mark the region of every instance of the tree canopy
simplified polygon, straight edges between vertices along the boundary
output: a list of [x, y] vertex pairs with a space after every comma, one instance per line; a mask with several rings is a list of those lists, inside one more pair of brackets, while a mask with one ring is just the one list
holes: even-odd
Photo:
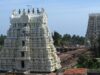
[[76, 66], [79, 68], [84, 68], [95, 69], [99, 69], [100, 67], [100, 61], [99, 63], [97, 59], [85, 56], [81, 55], [83, 56], [80, 56], [77, 62], [78, 62]]
[[60, 46], [61, 45], [62, 35], [57, 32], [54, 32], [53, 38], [54, 42], [54, 43], [56, 46]]
[[70, 34], [66, 34], [62, 35], [59, 33], [55, 31], [53, 35], [54, 45], [56, 46], [69, 45], [75, 45], [79, 44], [80, 45], [84, 45], [84, 42], [85, 38], [81, 36], [76, 35], [72, 35], [72, 37]]

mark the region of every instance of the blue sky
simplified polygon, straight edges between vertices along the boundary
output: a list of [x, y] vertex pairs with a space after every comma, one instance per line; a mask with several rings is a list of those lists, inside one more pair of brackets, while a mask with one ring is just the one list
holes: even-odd
[[[32, 7], [39, 8], [40, 8], [44, 7], [48, 15], [48, 19], [50, 31], [53, 32], [55, 30], [62, 34], [63, 34], [67, 33], [72, 35], [74, 34], [78, 35], [85, 36], [86, 31], [88, 23], [88, 17], [89, 13], [99, 13], [100, 11], [100, 0], [0, 0], [0, 34], [6, 34], [6, 33], [9, 28], [10, 24], [10, 20], [9, 18], [13, 9], [26, 8], [28, 8], [27, 5], [32, 5]], [[30, 6], [29, 8], [31, 8]]]

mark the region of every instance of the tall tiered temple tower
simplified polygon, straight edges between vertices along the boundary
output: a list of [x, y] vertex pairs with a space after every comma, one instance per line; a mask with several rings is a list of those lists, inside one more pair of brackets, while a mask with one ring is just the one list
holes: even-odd
[[87, 30], [86, 37], [86, 41], [88, 45], [92, 46], [92, 43], [96, 42], [94, 41], [98, 39], [99, 36], [100, 38], [100, 13], [91, 13], [89, 16], [89, 18]]
[[19, 71], [25, 71], [29, 70], [35, 72], [51, 72], [56, 70], [60, 68], [61, 68], [60, 61], [60, 60], [56, 53], [56, 50], [53, 44], [53, 40], [51, 34], [49, 33], [48, 26], [48, 18], [46, 13], [44, 9], [42, 8], [41, 10], [37, 9], [37, 12], [35, 9], [29, 10], [28, 8], [27, 12], [24, 8], [22, 12], [19, 8], [19, 11], [17, 12], [14, 10], [10, 18], [10, 22], [11, 24], [9, 29], [7, 33], [7, 37], [4, 42], [4, 47], [0, 53], [0, 70], [5, 70], [12, 71], [13, 69]]

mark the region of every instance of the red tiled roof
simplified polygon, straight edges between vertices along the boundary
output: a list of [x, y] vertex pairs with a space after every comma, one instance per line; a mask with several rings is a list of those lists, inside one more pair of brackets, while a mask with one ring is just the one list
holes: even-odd
[[78, 68], [76, 69], [70, 69], [65, 71], [64, 74], [65, 75], [71, 75], [78, 74], [82, 75], [87, 73], [87, 69], [83, 68]]

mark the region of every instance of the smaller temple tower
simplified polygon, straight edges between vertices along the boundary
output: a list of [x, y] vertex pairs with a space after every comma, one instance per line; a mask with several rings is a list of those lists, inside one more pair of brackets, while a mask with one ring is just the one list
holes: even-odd
[[12, 71], [13, 69], [17, 71], [25, 71], [29, 70], [35, 72], [51, 72], [56, 70], [60, 68], [61, 68], [60, 61], [60, 60], [56, 53], [56, 49], [53, 44], [53, 40], [48, 28], [48, 18], [46, 13], [44, 9], [42, 7], [41, 11], [40, 9], [35, 9], [33, 8], [32, 10], [28, 9], [29, 10], [22, 9], [24, 10], [19, 9], [17, 13], [15, 10], [14, 10], [10, 18], [10, 22], [11, 24], [9, 29], [7, 33], [7, 37], [4, 42], [4, 47], [0, 53], [0, 70], [3, 70]]
[[89, 15], [89, 19], [88, 24], [86, 36], [86, 41], [89, 46], [92, 46], [92, 43], [96, 43], [95, 42], [98, 38], [100, 35], [100, 13], [93, 13]]

